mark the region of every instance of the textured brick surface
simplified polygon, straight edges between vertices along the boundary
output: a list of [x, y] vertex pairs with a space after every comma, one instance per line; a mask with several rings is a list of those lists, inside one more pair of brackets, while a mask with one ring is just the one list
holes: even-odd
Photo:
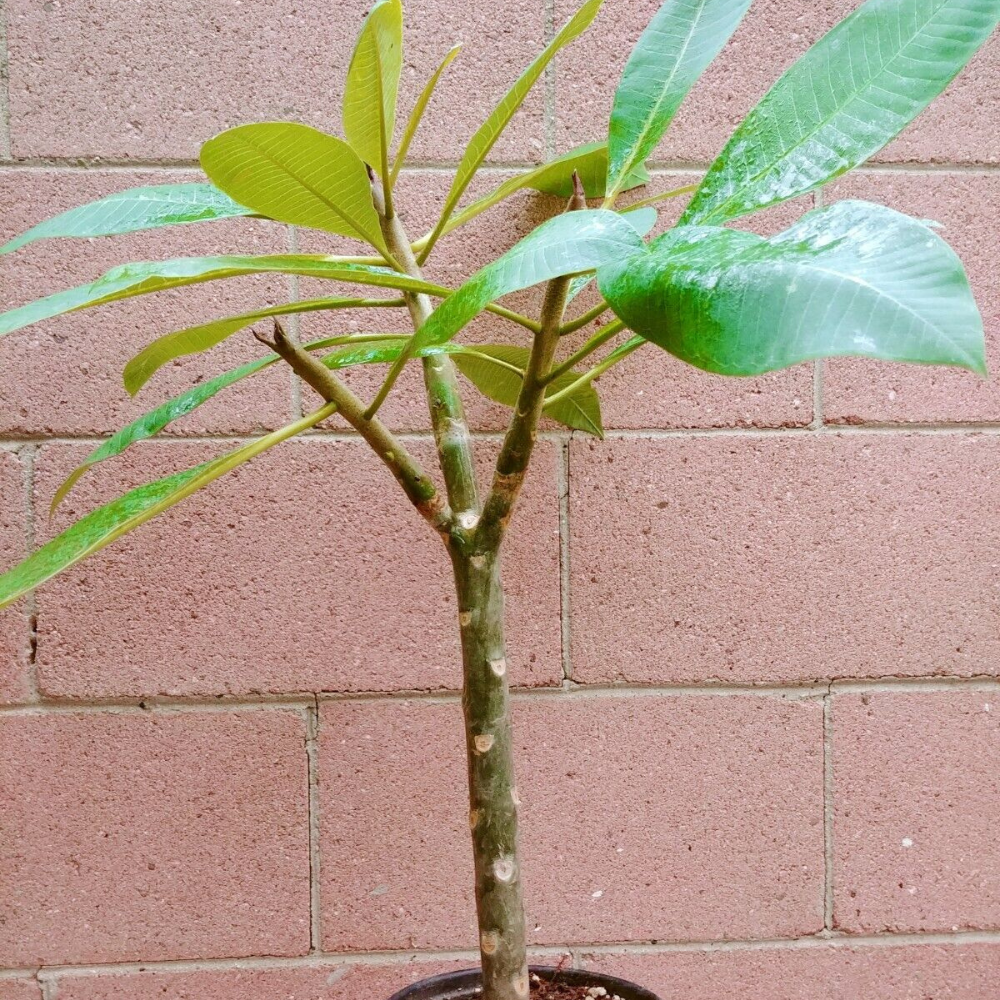
[[994, 832], [1000, 801], [1000, 691], [926, 694], [875, 693], [834, 699], [835, 864], [835, 922], [846, 930], [871, 933], [887, 930], [928, 931], [1000, 927], [1000, 850]]
[[[822, 719], [818, 704], [759, 698], [555, 699], [520, 702], [515, 713], [529, 924], [538, 943], [795, 935], [815, 931], [822, 925]], [[473, 917], [464, 879], [470, 867], [458, 705], [412, 704], [340, 703], [323, 707], [321, 738], [321, 867], [324, 941], [327, 949], [412, 948], [468, 946], [475, 941]]]
[[[940, 234], [956, 250], [966, 267], [986, 327], [988, 364], [994, 376], [1000, 365], [1000, 287], [997, 282], [995, 236], [1000, 226], [1000, 176], [937, 172], [926, 175], [887, 173], [859, 175], [838, 181], [824, 192], [824, 199], [859, 198], [883, 203], [915, 217], [935, 219], [943, 225]], [[825, 364], [824, 387], [825, 419], [835, 422], [891, 422], [1000, 421], [1000, 384], [961, 370], [878, 364], [856, 360], [839, 359]]]
[[105, 714], [0, 717], [2, 821], [0, 880], [0, 965], [18, 966], [267, 954], [295, 955], [309, 947], [309, 866], [306, 812], [307, 785], [303, 719], [295, 712], [193, 713], [154, 716]]
[[[46, 693], [75, 697], [341, 690], [455, 689], [460, 683], [458, 628], [445, 550], [406, 502], [390, 475], [360, 442], [293, 441], [260, 458], [39, 590], [39, 679]], [[518, 517], [524, 530], [506, 552], [512, 679], [518, 684], [553, 684], [561, 680], [556, 448], [542, 445]], [[219, 451], [218, 444], [148, 443], [82, 482], [53, 523], [60, 529], [98, 501], [106, 501], [129, 486], [200, 462]], [[38, 457], [38, 505], [43, 510], [59, 481], [85, 453], [81, 446], [47, 445]], [[429, 466], [434, 450], [419, 441], [413, 447]], [[412, 549], [403, 550], [400, 539], [413, 537]]]
[[[70, 0], [49, 6], [34, 0], [16, 0], [8, 5], [12, 145], [16, 156], [196, 157], [199, 144], [220, 130], [252, 120], [295, 120], [340, 133], [341, 93], [357, 29], [370, 5], [368, 0], [339, 0], [334, 18], [329, 5], [315, 0], [283, 0], [265, 7], [236, 0], [179, 0], [135, 6], [126, 17], [111, 0]], [[409, 2], [400, 131], [420, 90], [450, 46], [460, 41], [466, 47], [442, 83], [412, 150], [417, 159], [456, 160], [474, 132], [542, 45], [544, 6], [534, 0], [505, 0], [476, 8], [426, 0]], [[543, 151], [542, 88], [538, 88], [494, 152], [500, 159], [541, 159]]]
[[[163, 292], [60, 317], [17, 331], [4, 339], [0, 387], [0, 433], [83, 434], [111, 432], [168, 398], [203, 379], [260, 356], [262, 350], [247, 331], [208, 353], [183, 360], [162, 370], [135, 401], [122, 388], [121, 371], [130, 357], [162, 333], [287, 300], [288, 284], [281, 278], [242, 278], [214, 282]], [[0, 259], [0, 307], [9, 308], [62, 289], [94, 280], [107, 269], [125, 262], [233, 252], [256, 254], [283, 251], [287, 239], [284, 227], [245, 219], [173, 227], [147, 233], [96, 240], [42, 241]], [[198, 175], [186, 172], [68, 171], [9, 169], [0, 168], [0, 237], [2, 241], [63, 210], [129, 187], [196, 180]], [[288, 418], [290, 405], [287, 375], [277, 368], [230, 388], [173, 427], [189, 433], [250, 431], [279, 424]]]
[[580, 442], [571, 449], [572, 666], [576, 680], [687, 681], [711, 679], [746, 682], [849, 676], [994, 673], [998, 669], [998, 580], [995, 561], [998, 441], [993, 436], [828, 435], [734, 436], [613, 441], [596, 447]]
[[468, 963], [400, 962], [385, 966], [325, 964], [310, 968], [253, 970], [245, 969], [191, 972], [146, 972], [128, 975], [104, 975], [59, 979], [58, 990], [61, 1000], [119, 1000], [124, 994], [135, 1000], [362, 1000], [387, 1000], [390, 995], [412, 983], [443, 972], [465, 967]]
[[43, 1000], [40, 987], [37, 981], [28, 979], [15, 979], [13, 980], [0, 980], [0, 1000]]
[[[25, 510], [26, 494], [24, 472], [17, 456], [11, 452], [0, 450], [0, 567], [5, 569], [25, 555]], [[27, 694], [27, 676], [29, 636], [28, 601], [24, 599], [12, 606], [0, 611], [0, 702], [22, 700]]]
[[[728, 45], [693, 90], [653, 158], [660, 162], [672, 160], [711, 162], [721, 150], [730, 134], [786, 68], [825, 32], [858, 6], [857, 0], [756, 0]], [[560, 59], [556, 96], [557, 138], [560, 150], [601, 136], [610, 114], [613, 95], [629, 52], [660, 4], [660, 0], [608, 0], [591, 34]], [[994, 38], [934, 105], [879, 157], [891, 161], [997, 163], [1000, 153], [991, 137], [1000, 125], [1000, 113], [992, 96], [1000, 63], [1000, 40]], [[576, 7], [575, 0], [556, 0], [556, 11], [563, 17]]]
[[661, 1000], [713, 1000], [734, 995], [746, 1000], [932, 1000], [992, 1000], [1000, 971], [1000, 945], [969, 945], [963, 947], [951, 946], [877, 947], [864, 948], [834, 947], [672, 954], [583, 956], [586, 967], [627, 978], [655, 991]]

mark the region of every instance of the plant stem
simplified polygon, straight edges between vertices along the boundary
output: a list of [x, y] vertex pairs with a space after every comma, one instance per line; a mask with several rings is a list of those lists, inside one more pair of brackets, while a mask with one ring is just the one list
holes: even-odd
[[602, 302], [573, 320], [567, 322], [562, 325], [560, 329], [560, 336], [566, 336], [575, 332], [597, 319], [610, 309], [609, 303], [602, 300]]
[[364, 403], [325, 365], [287, 335], [276, 319], [273, 343], [255, 332], [258, 339], [286, 361], [299, 377], [308, 384], [326, 401], [335, 404], [341, 414], [360, 434], [394, 475], [417, 510], [439, 534], [448, 537], [453, 524], [453, 517], [448, 505], [439, 494], [433, 482], [399, 440], [377, 419], [367, 420], [364, 416]]
[[[545, 385], [557, 348], [571, 277], [558, 277], [549, 282], [541, 313], [541, 330], [535, 337], [512, 418], [497, 460], [492, 486], [485, 504], [476, 536], [476, 543], [482, 550], [491, 551], [499, 547], [521, 489], [537, 436], [537, 427], [545, 401]], [[579, 177], [574, 173], [574, 194], [566, 210], [573, 211], [586, 207], [586, 200]]]
[[549, 384], [561, 375], [569, 371], [580, 361], [584, 359], [624, 329], [624, 324], [619, 320], [615, 319], [600, 329], [577, 350], [563, 362], [551, 370], [544, 380], [545, 384]]
[[593, 381], [613, 366], [638, 349], [648, 343], [644, 338], [637, 336], [627, 341], [614, 350], [604, 359], [588, 371], [580, 376], [576, 381], [545, 399], [545, 405], [550, 406], [566, 398], [579, 389]]
[[504, 632], [504, 602], [498, 552], [470, 554], [451, 549], [458, 601], [464, 673], [462, 701], [466, 736], [470, 806], [469, 820], [473, 844], [476, 898], [483, 980], [483, 1000], [526, 1000], [529, 988], [526, 952], [526, 931], [518, 843], [518, 798], [514, 773], [511, 718]]
[[[479, 498], [472, 454], [472, 447], [454, 364], [446, 354], [428, 356], [423, 359], [424, 382], [428, 397], [432, 425], [449, 501], [459, 526], [466, 529], [472, 528], [479, 516]], [[373, 196], [380, 218], [383, 234], [392, 254], [398, 259], [401, 269], [411, 276], [422, 279], [423, 275], [411, 249], [409, 240], [398, 216], [387, 217], [378, 186], [373, 184]], [[433, 311], [429, 298], [424, 294], [406, 293], [405, 297], [415, 331], [421, 327]]]

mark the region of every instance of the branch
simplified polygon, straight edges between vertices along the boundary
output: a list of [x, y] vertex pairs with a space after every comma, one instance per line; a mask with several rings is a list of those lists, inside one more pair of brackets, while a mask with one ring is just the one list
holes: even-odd
[[[560, 330], [572, 277], [553, 278], [548, 284], [541, 314], [541, 329], [534, 339], [522, 385], [506, 435], [497, 460], [491, 491], [485, 503], [475, 542], [477, 551], [493, 551], [501, 542], [522, 486], [537, 436], [537, 427], [545, 400], [545, 380], [551, 368], [559, 340]], [[586, 197], [578, 173], [573, 173], [574, 193], [567, 207], [567, 212], [586, 208]]]
[[254, 336], [286, 361], [300, 378], [314, 389], [324, 400], [335, 404], [341, 414], [359, 433], [393, 474], [417, 510], [440, 535], [449, 536], [453, 523], [453, 517], [448, 505], [438, 493], [433, 482], [399, 440], [378, 419], [364, 420], [364, 404], [335, 374], [288, 335], [276, 319], [273, 342], [254, 330]]

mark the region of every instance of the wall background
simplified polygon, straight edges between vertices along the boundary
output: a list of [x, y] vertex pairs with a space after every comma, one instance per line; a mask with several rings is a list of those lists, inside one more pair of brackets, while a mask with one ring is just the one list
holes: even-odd
[[[650, 347], [602, 382], [607, 442], [546, 432], [507, 560], [530, 913], [539, 952], [631, 975], [672, 999], [989, 998], [1000, 976], [1000, 473], [1000, 384], [957, 373], [840, 362], [739, 382], [697, 374]], [[336, 426], [279, 448], [0, 616], [0, 1000], [381, 1000], [403, 983], [470, 960], [474, 945], [457, 700], [457, 642], [445, 559], [362, 446]], [[336, 130], [341, 81], [364, 1], [6, 0], [0, 109], [0, 241], [58, 211], [117, 189], [192, 177], [199, 140], [241, 121], [277, 116]], [[158, 333], [311, 290], [277, 281], [214, 283], [55, 321], [7, 338], [0, 373], [0, 566], [101, 500], [287, 420], [304, 405], [279, 367], [242, 385], [84, 481], [53, 523], [45, 513], [55, 483], [100, 438], [171, 393], [256, 353], [249, 335], [167, 371], [134, 403], [120, 389], [121, 364]], [[1000, 370], [1000, 299], [995, 264], [1000, 221], [1000, 40], [993, 40], [942, 100], [870, 167], [821, 197], [862, 196], [940, 220], [970, 270]], [[413, 234], [432, 223], [465, 140], [572, 5], [566, 0], [410, 1], [403, 113], [437, 60], [456, 39], [467, 44], [432, 105], [399, 197]], [[702, 168], [779, 71], [856, 4], [851, 0], [756, 0], [743, 28], [692, 97], [657, 156], [653, 191], [675, 186]], [[657, 0], [609, 0], [596, 27], [561, 58], [502, 140], [480, 186], [603, 132], [618, 70]], [[330, 247], [315, 235], [265, 225], [216, 223], [100, 242], [40, 244], [0, 261], [3, 307], [92, 277], [118, 261], [211, 252]], [[442, 243], [434, 277], [454, 284], [558, 206], [528, 195]], [[424, 407], [412, 379], [392, 401], [388, 416], [426, 453]], [[486, 462], [502, 416], [479, 400], [469, 406]], [[362, 314], [308, 319], [309, 335], [372, 323]], [[759, 224], [777, 229], [809, 204], [764, 215]], [[507, 329], [484, 320], [475, 336], [504, 338]], [[410, 529], [420, 538], [410, 553], [397, 540]]]

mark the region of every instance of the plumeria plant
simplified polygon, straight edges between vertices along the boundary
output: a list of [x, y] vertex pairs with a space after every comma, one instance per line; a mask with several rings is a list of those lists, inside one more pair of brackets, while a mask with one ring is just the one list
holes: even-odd
[[[814, 191], [877, 153], [944, 89], [998, 25], [999, 0], [869, 0], [819, 41], [782, 76], [737, 129], [698, 185], [619, 204], [620, 195], [647, 182], [646, 166], [688, 92], [740, 23], [752, 0], [666, 0], [634, 47], [615, 94], [607, 136], [512, 178], [476, 201], [464, 197], [499, 136], [558, 52], [587, 31], [605, 0], [587, 0], [516, 81], [467, 144], [434, 228], [414, 239], [405, 229], [396, 186], [421, 117], [459, 47], [447, 51], [400, 132], [395, 115], [402, 63], [403, 13], [401, 0], [377, 0], [364, 21], [345, 80], [342, 139], [290, 121], [241, 125], [206, 141], [199, 159], [209, 181], [130, 189], [46, 220], [1, 248], [5, 254], [40, 239], [93, 237], [243, 216], [357, 239], [359, 255], [300, 254], [211, 256], [125, 264], [82, 286], [65, 290], [0, 315], [3, 335], [54, 316], [163, 290], [250, 274], [279, 273], [329, 280], [337, 292], [208, 321], [158, 337], [125, 365], [124, 386], [133, 395], [175, 358], [204, 352], [260, 322], [261, 357], [164, 402], [98, 446], [55, 492], [54, 508], [86, 472], [268, 366], [286, 364], [320, 400], [306, 416], [197, 467], [151, 482], [88, 514], [0, 577], [0, 605], [13, 601], [254, 457], [336, 415], [364, 439], [441, 542], [453, 566], [463, 655], [463, 695], [482, 982], [484, 1000], [524, 1000], [529, 993], [500, 555], [544, 415], [578, 432], [602, 435], [597, 378], [633, 353], [653, 346], [707, 372], [748, 377], [814, 359], [844, 355], [985, 370], [983, 328], [962, 264], [931, 223], [864, 201], [839, 201], [806, 213], [794, 226], [769, 238], [729, 225], [745, 216]], [[426, 280], [421, 269], [443, 238], [525, 188], [569, 197], [565, 209], [454, 289]], [[427, 471], [378, 413], [406, 365], [421, 366], [440, 469]], [[471, 387], [511, 411], [490, 481], [477, 482], [462, 395]], [[347, 308], [369, 308], [373, 332], [299, 343], [276, 317]], [[521, 344], [462, 344], [458, 335], [484, 310], [507, 320]], [[337, 373], [346, 367], [388, 365], [382, 386], [371, 399], [360, 399]], [[539, 315], [524, 316], [503, 303], [505, 295], [545, 283]], [[676, 226], [650, 240], [662, 199], [691, 196]], [[595, 307], [573, 306], [578, 293], [596, 281]], [[383, 319], [397, 310], [409, 316], [409, 335]]]

